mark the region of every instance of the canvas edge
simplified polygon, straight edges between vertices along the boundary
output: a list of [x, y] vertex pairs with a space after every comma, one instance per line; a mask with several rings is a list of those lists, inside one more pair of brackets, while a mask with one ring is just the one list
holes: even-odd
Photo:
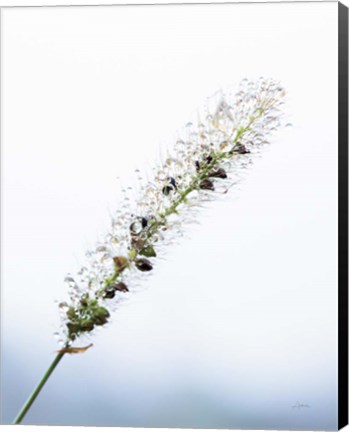
[[338, 1], [338, 429], [345, 427], [348, 423], [348, 8]]

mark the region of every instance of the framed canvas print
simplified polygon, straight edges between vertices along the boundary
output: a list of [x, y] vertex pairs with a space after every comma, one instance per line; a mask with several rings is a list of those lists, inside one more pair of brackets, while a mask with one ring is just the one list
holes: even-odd
[[170, 4], [49, 7], [1, 7], [1, 424], [238, 429], [337, 430], [347, 425], [348, 187], [347, 83], [348, 79], [348, 11], [340, 2], [313, 2]]

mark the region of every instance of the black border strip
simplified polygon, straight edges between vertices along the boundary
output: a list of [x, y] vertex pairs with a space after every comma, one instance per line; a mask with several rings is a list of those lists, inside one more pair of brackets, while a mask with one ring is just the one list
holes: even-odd
[[342, 428], [348, 424], [348, 8], [338, 1], [338, 429]]

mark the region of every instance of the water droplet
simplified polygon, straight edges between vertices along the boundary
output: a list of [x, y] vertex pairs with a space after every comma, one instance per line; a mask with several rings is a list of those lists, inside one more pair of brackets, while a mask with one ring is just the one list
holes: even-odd
[[64, 280], [64, 282], [71, 284], [75, 284], [75, 280], [69, 275], [67, 275]]

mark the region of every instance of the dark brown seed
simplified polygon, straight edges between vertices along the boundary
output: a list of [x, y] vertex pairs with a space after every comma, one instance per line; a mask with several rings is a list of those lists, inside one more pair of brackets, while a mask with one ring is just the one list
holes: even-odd
[[206, 160], [207, 164], [211, 163], [213, 159], [211, 155], [207, 156], [205, 160]]
[[202, 189], [214, 191], [214, 185], [212, 181], [208, 179], [205, 179], [200, 182], [199, 187]]
[[250, 150], [247, 149], [245, 145], [241, 144], [238, 144], [233, 150], [234, 153], [243, 154], [241, 155], [250, 153]]
[[111, 299], [115, 297], [115, 289], [112, 287], [106, 289], [104, 294], [104, 298]]
[[166, 196], [171, 195], [169, 194], [175, 190], [175, 188], [171, 185], [166, 185], [168, 186], [164, 186], [162, 190], [162, 193]]
[[213, 172], [209, 173], [209, 177], [214, 177], [224, 179], [228, 178], [227, 177], [226, 171], [222, 168], [219, 168], [215, 171], [211, 171]]
[[200, 165], [199, 161], [196, 161], [195, 164], [197, 172], [199, 172], [201, 168]]
[[136, 266], [138, 270], [143, 271], [149, 271], [153, 268], [151, 263], [148, 259], [144, 258], [139, 258], [135, 263]]
[[129, 291], [127, 285], [125, 283], [121, 282], [114, 284], [112, 288], [116, 291], [124, 292], [128, 292]]

